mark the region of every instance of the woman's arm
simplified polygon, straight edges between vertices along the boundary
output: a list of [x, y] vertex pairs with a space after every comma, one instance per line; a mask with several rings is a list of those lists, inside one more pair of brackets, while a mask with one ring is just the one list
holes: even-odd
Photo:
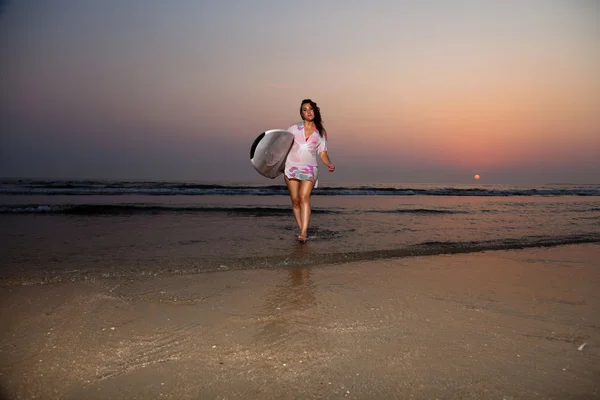
[[334, 172], [335, 168], [335, 166], [330, 160], [327, 151], [322, 151], [324, 152], [320, 152], [319, 155], [324, 164], [328, 167], [329, 171], [330, 172]]

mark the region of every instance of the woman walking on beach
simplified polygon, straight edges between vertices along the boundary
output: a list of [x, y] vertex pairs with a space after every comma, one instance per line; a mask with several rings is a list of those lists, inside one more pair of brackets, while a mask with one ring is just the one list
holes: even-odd
[[309, 99], [301, 101], [300, 114], [302, 121], [289, 127], [288, 131], [294, 134], [294, 142], [286, 160], [284, 178], [290, 194], [295, 221], [300, 231], [298, 239], [301, 243], [306, 241], [311, 212], [310, 196], [313, 188], [318, 186], [318, 176], [317, 153], [330, 172], [334, 172], [335, 168], [334, 164], [330, 161], [327, 151], [327, 133], [323, 125], [320, 110], [316, 103]]

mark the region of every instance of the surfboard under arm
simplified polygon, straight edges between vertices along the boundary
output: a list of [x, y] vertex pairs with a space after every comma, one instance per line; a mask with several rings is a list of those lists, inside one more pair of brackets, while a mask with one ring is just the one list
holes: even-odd
[[287, 156], [294, 142], [294, 135], [288, 131], [275, 129], [263, 132], [254, 140], [250, 150], [250, 156], [251, 162], [255, 169], [263, 176], [273, 179], [280, 175], [284, 169]]

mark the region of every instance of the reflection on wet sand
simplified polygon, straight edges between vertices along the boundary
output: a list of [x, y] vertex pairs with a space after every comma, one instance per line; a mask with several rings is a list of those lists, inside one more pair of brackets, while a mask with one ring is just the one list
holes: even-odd
[[[263, 327], [259, 328], [255, 336], [256, 340], [269, 342], [273, 344], [285, 339], [290, 334], [296, 333], [310, 328], [313, 317], [309, 311], [316, 303], [316, 297], [314, 293], [314, 283], [311, 279], [311, 267], [293, 267], [288, 270], [286, 280], [281, 284], [276, 286], [272, 291], [268, 292], [265, 299]], [[298, 258], [307, 251], [307, 244], [298, 244], [295, 248], [293, 256]]]

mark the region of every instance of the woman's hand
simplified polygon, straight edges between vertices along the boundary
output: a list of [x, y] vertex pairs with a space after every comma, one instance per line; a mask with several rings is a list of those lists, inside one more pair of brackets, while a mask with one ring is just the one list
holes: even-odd
[[334, 172], [335, 168], [335, 165], [332, 163], [331, 162], [327, 153], [327, 151], [322, 151], [324, 152], [320, 152], [319, 155], [324, 165], [328, 167], [329, 172]]

